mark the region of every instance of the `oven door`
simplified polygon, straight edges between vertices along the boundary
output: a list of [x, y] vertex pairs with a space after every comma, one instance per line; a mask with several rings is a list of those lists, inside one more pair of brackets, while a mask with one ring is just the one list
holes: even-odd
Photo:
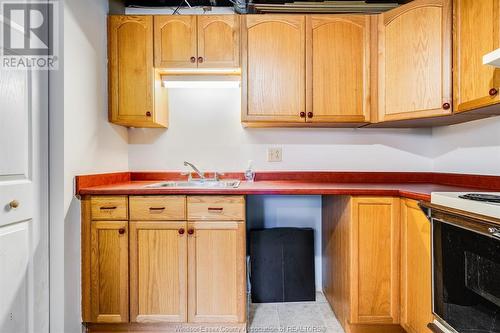
[[500, 332], [500, 240], [493, 235], [495, 231], [491, 225], [474, 223], [454, 218], [453, 222], [432, 218], [433, 254], [433, 311], [440, 321], [460, 333], [483, 333]]

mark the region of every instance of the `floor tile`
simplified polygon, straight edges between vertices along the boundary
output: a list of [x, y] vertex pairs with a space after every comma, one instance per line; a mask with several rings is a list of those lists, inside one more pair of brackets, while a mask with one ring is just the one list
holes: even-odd
[[316, 302], [273, 303], [251, 304], [249, 311], [249, 333], [345, 333], [322, 293], [321, 292], [316, 294]]

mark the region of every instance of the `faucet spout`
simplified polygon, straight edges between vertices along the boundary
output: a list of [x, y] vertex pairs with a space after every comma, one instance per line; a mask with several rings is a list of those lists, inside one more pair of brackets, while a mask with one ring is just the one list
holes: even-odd
[[189, 162], [185, 161], [184, 162], [184, 166], [188, 166], [191, 167], [194, 172], [198, 175], [200, 179], [204, 180], [205, 178], [204, 173], [199, 170], [195, 165]]

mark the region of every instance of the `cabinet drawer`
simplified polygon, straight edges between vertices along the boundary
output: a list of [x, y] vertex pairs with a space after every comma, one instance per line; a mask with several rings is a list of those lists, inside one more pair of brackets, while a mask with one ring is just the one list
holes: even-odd
[[91, 216], [93, 220], [128, 220], [128, 213], [127, 196], [92, 196], [91, 199]]
[[243, 196], [189, 196], [187, 201], [188, 205], [188, 220], [245, 220], [245, 201]]
[[145, 221], [150, 220], [186, 220], [186, 196], [131, 196], [129, 200], [130, 208], [130, 220], [141, 220]]

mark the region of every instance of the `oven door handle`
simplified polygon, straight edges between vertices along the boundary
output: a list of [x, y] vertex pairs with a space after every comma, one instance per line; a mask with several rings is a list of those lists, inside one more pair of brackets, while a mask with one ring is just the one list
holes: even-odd
[[466, 219], [461, 219], [459, 218], [451, 220], [433, 217], [432, 219], [433, 223], [434, 221], [451, 225], [479, 234], [498, 240], [500, 240], [500, 227], [491, 224], [485, 223], [478, 223], [474, 221], [470, 221]]
[[420, 201], [419, 206], [431, 223], [434, 223], [435, 221], [451, 225], [473, 232], [498, 240], [500, 240], [500, 220], [483, 216], [468, 212], [461, 211], [454, 209], [430, 203], [424, 201]]

